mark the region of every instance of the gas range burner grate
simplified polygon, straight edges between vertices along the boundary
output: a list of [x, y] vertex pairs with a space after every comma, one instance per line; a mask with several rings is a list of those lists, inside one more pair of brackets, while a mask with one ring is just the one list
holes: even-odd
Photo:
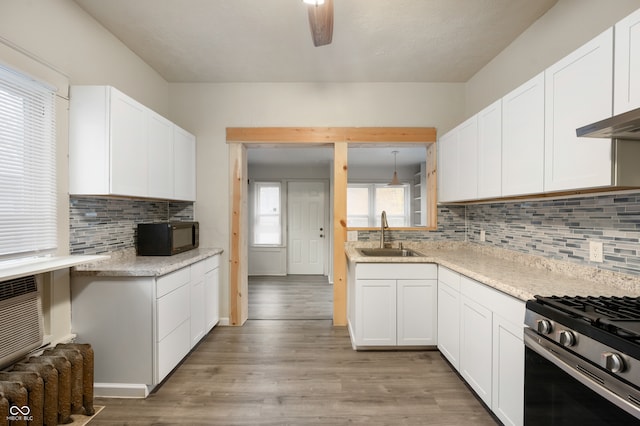
[[539, 303], [545, 304], [568, 314], [575, 318], [583, 319], [592, 325], [628, 339], [640, 340], [640, 298], [628, 297], [607, 297], [557, 296], [546, 297], [534, 296]]

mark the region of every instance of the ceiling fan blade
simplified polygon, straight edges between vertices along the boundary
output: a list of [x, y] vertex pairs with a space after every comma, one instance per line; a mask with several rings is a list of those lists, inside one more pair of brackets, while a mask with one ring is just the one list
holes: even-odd
[[333, 24], [333, 0], [325, 0], [324, 4], [320, 5], [308, 5], [308, 11], [309, 21], [314, 44], [316, 47], [330, 44], [332, 42]]

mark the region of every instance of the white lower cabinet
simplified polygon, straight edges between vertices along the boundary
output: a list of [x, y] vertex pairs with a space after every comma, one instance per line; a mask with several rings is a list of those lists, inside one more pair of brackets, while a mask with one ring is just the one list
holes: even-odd
[[438, 272], [437, 326], [437, 333], [438, 339], [437, 346], [440, 351], [455, 368], [459, 370], [460, 344], [460, 275], [444, 267], [439, 267]]
[[504, 425], [522, 425], [524, 408], [524, 361], [523, 326], [525, 307], [523, 302], [443, 267], [439, 267], [438, 312], [438, 348], [459, 372], [463, 378], [500, 420]]
[[216, 255], [160, 277], [131, 277], [73, 276], [71, 286], [72, 330], [77, 336], [77, 341], [92, 344], [96, 358], [94, 375], [96, 396], [117, 397], [144, 397], [171, 372], [198, 342], [218, 321], [218, 268], [220, 255]]
[[437, 312], [436, 308], [437, 296], [437, 266], [432, 264], [361, 263], [350, 263], [347, 300], [348, 312], [348, 324], [353, 347], [357, 349], [396, 346], [435, 346], [437, 342]]
[[488, 309], [463, 295], [461, 299], [460, 340], [460, 374], [474, 390], [479, 397], [489, 406], [491, 406], [492, 387], [492, 373], [491, 369], [492, 361], [492, 312]]
[[494, 313], [493, 320], [493, 379], [492, 409], [498, 418], [506, 425], [519, 425], [523, 423], [524, 409], [523, 401], [524, 377], [524, 347], [522, 339], [523, 326], [518, 326]]

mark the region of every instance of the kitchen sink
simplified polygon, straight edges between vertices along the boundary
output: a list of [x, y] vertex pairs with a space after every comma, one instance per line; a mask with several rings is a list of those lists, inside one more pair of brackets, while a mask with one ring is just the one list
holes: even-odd
[[357, 250], [361, 255], [371, 257], [421, 257], [425, 255], [410, 249], [388, 248], [359, 248], [355, 250]]

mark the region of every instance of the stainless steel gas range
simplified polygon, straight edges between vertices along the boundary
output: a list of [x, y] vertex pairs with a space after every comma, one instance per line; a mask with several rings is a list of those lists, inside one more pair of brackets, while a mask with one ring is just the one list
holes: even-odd
[[622, 297], [545, 297], [535, 296], [535, 300], [530, 300], [526, 304], [524, 339], [525, 345], [525, 425], [640, 425], [640, 298]]

